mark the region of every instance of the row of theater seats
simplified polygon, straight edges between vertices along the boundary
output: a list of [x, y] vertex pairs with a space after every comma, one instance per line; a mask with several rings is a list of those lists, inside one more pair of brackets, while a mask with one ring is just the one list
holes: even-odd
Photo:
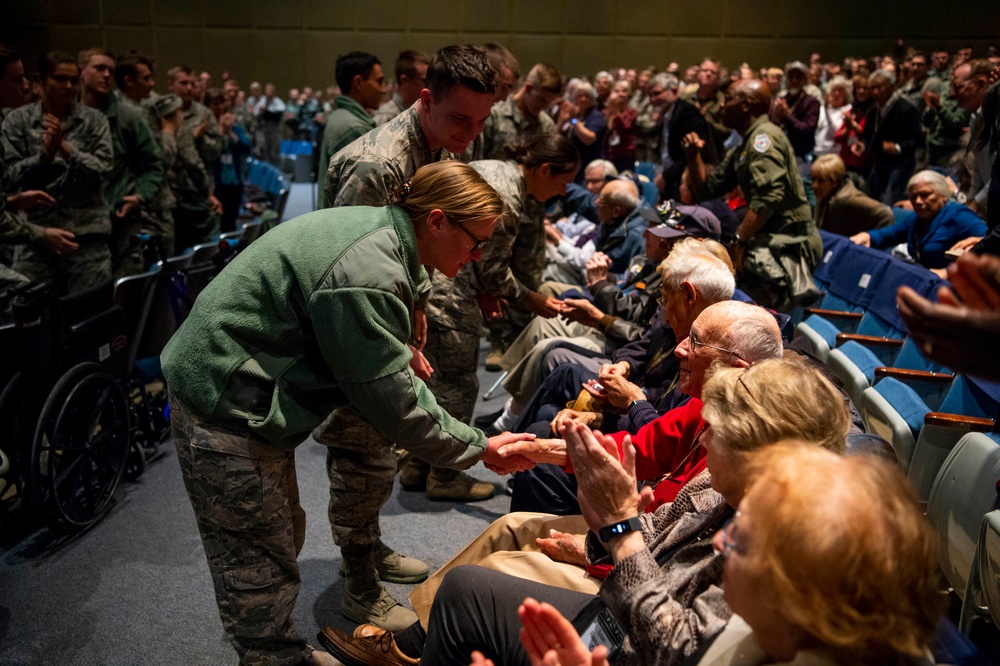
[[925, 358], [908, 334], [895, 302], [898, 288], [905, 285], [934, 300], [939, 287], [948, 283], [921, 266], [906, 263], [885, 252], [855, 245], [844, 237], [823, 232], [824, 254], [813, 279], [824, 294], [817, 307], [803, 310], [795, 335], [804, 337], [815, 354], [844, 381], [844, 388], [861, 414], [869, 431], [890, 441], [900, 466], [911, 482], [940, 536], [941, 568], [948, 585], [963, 604], [959, 628], [971, 633], [977, 620], [990, 618], [995, 627], [1000, 624], [1000, 435], [994, 432], [1000, 409], [1000, 384], [957, 374]]

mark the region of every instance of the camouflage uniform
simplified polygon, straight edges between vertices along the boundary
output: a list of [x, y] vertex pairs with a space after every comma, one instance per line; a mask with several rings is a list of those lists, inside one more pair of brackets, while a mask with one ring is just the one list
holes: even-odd
[[[555, 123], [549, 115], [543, 111], [535, 118], [523, 114], [512, 95], [507, 99], [494, 105], [483, 130], [482, 160], [506, 160], [504, 147], [546, 133], [556, 132]], [[542, 273], [546, 264], [544, 226], [543, 221], [545, 213], [544, 203], [530, 198], [524, 201], [521, 218], [510, 264], [511, 269], [518, 280], [532, 289], [537, 289], [542, 280]], [[491, 344], [498, 348], [505, 348], [530, 319], [522, 312], [507, 311], [502, 320], [487, 323]]]
[[467, 423], [471, 421], [479, 386], [476, 371], [478, 361], [479, 339], [482, 332], [482, 315], [477, 299], [481, 294], [505, 299], [513, 305], [522, 302], [530, 291], [512, 273], [510, 266], [513, 251], [527, 197], [522, 171], [517, 163], [488, 160], [471, 164], [501, 196], [507, 209], [484, 248], [480, 262], [466, 264], [453, 280], [436, 271], [432, 279], [433, 289], [427, 306], [428, 340], [424, 352], [435, 371], [427, 383], [442, 406], [457, 419]]
[[781, 311], [787, 311], [812, 292], [811, 271], [817, 266], [822, 248], [822, 242], [813, 220], [791, 145], [781, 129], [769, 121], [766, 114], [755, 119], [743, 137], [741, 145], [727, 153], [723, 161], [710, 175], [698, 192], [701, 200], [721, 197], [739, 184], [747, 200], [749, 209], [768, 216], [760, 230], [747, 241], [743, 269], [738, 276], [738, 285], [761, 305]]
[[202, 147], [208, 145], [210, 155], [213, 140], [203, 141], [208, 131], [199, 138], [194, 137], [194, 129], [201, 123], [193, 123], [186, 118], [184, 123], [178, 128], [176, 136], [176, 158], [169, 176], [171, 189], [178, 200], [173, 214], [174, 220], [175, 245], [174, 250], [178, 253], [195, 244], [206, 242], [219, 233], [222, 221], [211, 209], [209, 198], [214, 193], [214, 181], [206, 165], [210, 160], [206, 159]]
[[373, 115], [373, 118], [376, 126], [380, 126], [387, 123], [402, 113], [406, 110], [401, 97], [397, 94], [393, 94], [389, 100], [380, 105]]
[[629, 100], [628, 107], [635, 110], [638, 114], [635, 121], [636, 135], [636, 160], [642, 162], [650, 162], [656, 164], [661, 162], [659, 147], [661, 131], [661, 126], [656, 107], [652, 105], [650, 96], [638, 89]]
[[[36, 226], [32, 229], [22, 218], [5, 210], [6, 202], [6, 197], [0, 189], [0, 244], [14, 244], [27, 243], [37, 239], [37, 234], [42, 232], [41, 228]], [[28, 283], [28, 278], [0, 262], [0, 323], [7, 323], [10, 319], [10, 301], [7, 294], [13, 289]]]
[[[142, 109], [118, 94], [111, 93], [99, 109], [108, 120], [111, 135], [114, 158], [105, 197], [112, 215], [112, 231], [111, 244], [113, 273], [117, 276], [140, 272], [143, 266], [135, 261], [129, 240], [143, 227], [144, 212], [150, 201], [155, 197], [164, 178], [162, 153]], [[125, 196], [135, 194], [140, 202], [140, 208], [135, 210], [126, 218], [119, 218], [115, 213]]]
[[[378, 581], [373, 554], [380, 542], [379, 512], [390, 494], [396, 469], [395, 443], [376, 429], [354, 407], [345, 407], [334, 412], [313, 434], [316, 441], [328, 447], [327, 467], [330, 484], [329, 518], [335, 543], [341, 547], [348, 576], [352, 583], [363, 587], [350, 591], [361, 594]], [[353, 206], [384, 206], [390, 203], [397, 188], [414, 175], [418, 168], [450, 155], [445, 151], [432, 152], [421, 128], [416, 104], [391, 121], [369, 132], [335, 154], [330, 161], [324, 195], [326, 207]], [[421, 292], [426, 292], [430, 287], [429, 279], [422, 268]]]
[[111, 221], [103, 195], [112, 166], [113, 150], [107, 119], [98, 111], [76, 103], [62, 124], [63, 138], [71, 147], [68, 160], [58, 153], [50, 162], [42, 156], [43, 112], [40, 102], [21, 107], [9, 113], [3, 124], [2, 143], [8, 191], [44, 190], [56, 199], [56, 205], [29, 212], [27, 218], [32, 224], [69, 230], [75, 234], [80, 249], [62, 258], [31, 245], [19, 246], [15, 258], [13, 269], [31, 279], [53, 282], [62, 293], [79, 291], [99, 284], [112, 277], [108, 241], [111, 231]]

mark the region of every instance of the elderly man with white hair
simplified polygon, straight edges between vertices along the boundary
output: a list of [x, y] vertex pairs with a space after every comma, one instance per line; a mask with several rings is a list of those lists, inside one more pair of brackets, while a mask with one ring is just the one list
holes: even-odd
[[964, 205], [949, 200], [951, 193], [945, 178], [933, 170], [923, 170], [912, 176], [906, 186], [907, 195], [913, 207], [913, 211], [903, 211], [898, 214], [896, 223], [884, 228], [858, 233], [850, 238], [853, 242], [866, 246], [882, 249], [891, 248], [900, 243], [906, 242], [909, 255], [917, 262], [946, 278], [945, 270], [950, 261], [945, 252], [959, 241], [972, 236], [983, 236], [986, 232], [986, 225], [973, 211]]

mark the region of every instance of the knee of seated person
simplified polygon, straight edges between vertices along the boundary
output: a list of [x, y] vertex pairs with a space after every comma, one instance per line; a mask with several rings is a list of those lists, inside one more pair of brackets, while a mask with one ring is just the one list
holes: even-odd
[[472, 564], [462, 564], [454, 568], [446, 574], [435, 598], [447, 598], [451, 596], [462, 596], [475, 588], [487, 570], [480, 566]]

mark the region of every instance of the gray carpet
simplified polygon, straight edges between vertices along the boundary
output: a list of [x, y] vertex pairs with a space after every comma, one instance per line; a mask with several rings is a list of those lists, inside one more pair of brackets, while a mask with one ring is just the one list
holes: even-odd
[[[201, 543], [172, 448], [168, 446], [165, 456], [151, 463], [138, 483], [123, 483], [107, 516], [92, 529], [69, 540], [57, 541], [45, 530], [15, 540], [0, 551], [0, 663], [4, 665], [129, 666], [138, 665], [159, 666], [236, 664], [235, 653], [224, 639]], [[381, 515], [384, 540], [390, 545], [437, 568], [494, 519], [507, 512], [509, 503], [504, 480], [478, 465], [470, 473], [497, 486], [497, 494], [488, 501], [472, 504], [429, 502], [422, 493], [402, 492], [397, 484]], [[329, 624], [348, 631], [355, 626], [338, 614], [344, 583], [338, 572], [340, 552], [332, 542], [326, 512], [328, 489], [324, 460], [325, 449], [311, 440], [297, 448], [297, 466], [302, 505], [308, 515], [307, 538], [299, 560], [303, 584], [294, 613], [295, 626], [311, 643], [320, 628]], [[305, 212], [310, 194], [308, 185], [294, 187], [289, 217]], [[477, 401], [477, 415], [499, 409], [507, 395], [501, 390], [490, 402]], [[482, 369], [485, 347], [480, 358], [481, 395], [498, 376]], [[411, 586], [389, 585], [394, 596], [405, 604]]]

